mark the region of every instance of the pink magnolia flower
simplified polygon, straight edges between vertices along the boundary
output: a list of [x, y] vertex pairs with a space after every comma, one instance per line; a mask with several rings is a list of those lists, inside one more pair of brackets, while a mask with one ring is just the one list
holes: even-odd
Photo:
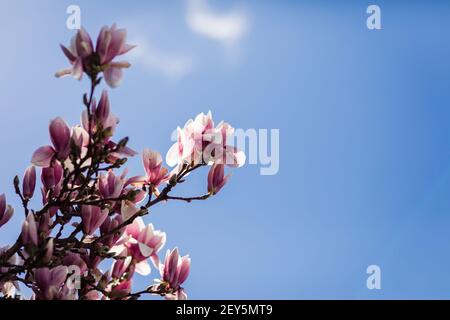
[[36, 299], [51, 300], [58, 298], [58, 296], [66, 280], [68, 273], [68, 268], [65, 266], [58, 266], [52, 269], [46, 268], [39, 268], [34, 270], [34, 276], [36, 284], [36, 288], [34, 290], [36, 295]]
[[166, 155], [166, 163], [170, 166], [180, 165], [184, 163], [192, 163], [192, 156], [194, 148], [195, 140], [191, 139], [191, 135], [185, 126], [184, 130], [179, 127], [177, 129], [177, 141], [168, 151]]
[[[91, 106], [92, 110], [91, 131], [92, 133], [96, 132], [98, 127], [100, 127], [104, 130], [109, 129], [109, 134], [106, 138], [106, 142], [113, 135], [119, 122], [119, 118], [113, 114], [110, 110], [110, 104], [107, 92], [106, 90], [103, 90], [99, 103], [96, 106], [95, 98]], [[82, 111], [81, 121], [84, 129], [89, 133], [89, 119], [87, 110]]]
[[130, 278], [133, 276], [134, 270], [134, 266], [132, 262], [133, 262], [131, 256], [126, 256], [127, 251], [126, 249], [118, 256], [122, 256], [122, 258], [114, 261], [112, 268], [111, 276], [114, 278], [120, 279], [126, 273], [128, 273], [127, 277]]
[[151, 271], [150, 266], [146, 260], [150, 257], [155, 267], [159, 267], [159, 259], [157, 254], [164, 245], [166, 241], [166, 234], [159, 230], [155, 230], [152, 224], [145, 226], [142, 218], [138, 217], [125, 229], [125, 233], [122, 237], [111, 250], [112, 252], [121, 253], [126, 247], [127, 251], [127, 254], [133, 257], [134, 261], [136, 261], [136, 272], [142, 275], [148, 275]]
[[128, 183], [135, 185], [149, 184], [156, 188], [160, 184], [168, 180], [169, 176], [167, 168], [162, 167], [163, 161], [161, 155], [157, 152], [147, 148], [145, 148], [142, 156], [143, 162], [143, 166], [147, 176], [140, 176], [134, 177], [129, 179]]
[[183, 129], [177, 127], [177, 141], [169, 150], [166, 156], [166, 161], [170, 167], [184, 163], [202, 164], [223, 163], [229, 166], [237, 167], [242, 166], [245, 162], [245, 154], [239, 151], [234, 147], [227, 144], [234, 133], [234, 129], [229, 124], [222, 122], [215, 128], [210, 110], [207, 114], [201, 113], [193, 120], [191, 119], [186, 122]]
[[106, 175], [104, 173], [100, 174], [98, 182], [100, 194], [101, 194], [103, 198], [108, 199], [118, 198], [122, 194], [126, 181], [125, 176], [127, 172], [125, 170], [120, 176], [116, 176], [112, 170], [109, 170]]
[[31, 199], [33, 196], [35, 190], [36, 180], [36, 171], [35, 167], [32, 165], [26, 169], [23, 179], [22, 190], [23, 197], [26, 199]]
[[53, 147], [48, 145], [38, 148], [33, 154], [31, 162], [35, 165], [41, 167], [49, 167], [55, 157], [61, 160], [65, 160], [68, 156], [70, 152], [70, 145], [71, 131], [69, 127], [65, 121], [62, 118], [58, 117], [50, 122], [49, 129], [51, 139]]
[[1, 227], [7, 223], [11, 218], [13, 216], [14, 210], [11, 206], [6, 204], [6, 198], [5, 194], [1, 194], [0, 197], [0, 227]]
[[116, 24], [114, 24], [110, 27], [104, 26], [101, 30], [97, 39], [96, 52], [100, 58], [100, 65], [107, 66], [104, 72], [105, 81], [107, 82], [110, 87], [115, 88], [120, 84], [122, 77], [122, 69], [131, 66], [128, 62], [124, 61], [118, 62], [113, 62], [113, 59], [117, 56], [123, 55], [135, 47], [131, 45], [126, 44], [126, 39], [127, 33], [125, 29], [117, 29]]
[[49, 130], [52, 143], [56, 152], [56, 156], [60, 159], [66, 159], [70, 152], [70, 146], [71, 130], [67, 123], [59, 116], [50, 122]]
[[86, 235], [92, 235], [104, 222], [108, 215], [108, 210], [106, 209], [102, 210], [100, 207], [96, 206], [86, 205], [81, 206], [81, 214], [83, 225], [83, 230]]
[[83, 152], [89, 144], [90, 139], [88, 131], [85, 130], [83, 126], [77, 125], [72, 128], [72, 135], [71, 133], [72, 140], [75, 144], [77, 146], [81, 149], [81, 157], [85, 157], [85, 152]]
[[161, 278], [164, 283], [168, 284], [173, 291], [173, 295], [168, 295], [168, 299], [185, 299], [186, 295], [183, 291], [179, 292], [181, 286], [186, 280], [189, 274], [190, 270], [191, 260], [188, 255], [181, 257], [179, 254], [178, 247], [173, 250], [167, 250], [164, 263], [160, 268]]
[[[246, 160], [245, 153], [230, 145], [227, 144], [233, 138], [235, 129], [229, 124], [223, 121], [222, 121], [216, 126], [214, 134], [215, 137], [219, 136], [221, 138], [215, 139], [211, 139], [212, 141], [210, 149], [214, 151], [211, 153], [206, 152], [206, 157], [211, 156], [210, 162], [218, 163], [222, 163], [228, 166], [233, 167], [240, 167], [244, 165]], [[214, 142], [214, 140], [218, 140], [218, 142]]]
[[185, 162], [189, 163], [193, 162], [196, 164], [203, 162], [202, 155], [204, 144], [203, 135], [214, 128], [214, 124], [211, 111], [210, 110], [206, 116], [203, 112], [196, 116], [195, 120], [189, 119], [185, 124], [183, 129], [177, 128], [178, 135], [177, 142], [169, 150], [166, 156], [166, 161], [170, 167]]
[[50, 166], [43, 168], [42, 167], [41, 180], [44, 188], [46, 192], [53, 189], [57, 196], [58, 193], [59, 195], [59, 189], [60, 189], [63, 176], [63, 169], [61, 165], [58, 161], [54, 161]]
[[23, 223], [22, 228], [21, 237], [24, 244], [32, 244], [35, 246], [39, 245], [38, 244], [38, 229], [36, 221], [33, 214], [29, 213]]
[[63, 52], [73, 67], [56, 72], [57, 77], [72, 75], [75, 79], [80, 80], [84, 72], [91, 77], [102, 71], [104, 75], [105, 80], [110, 87], [118, 87], [122, 78], [122, 69], [131, 66], [127, 61], [114, 62], [113, 59], [117, 56], [122, 55], [131, 50], [135, 46], [126, 45], [126, 29], [117, 29], [114, 23], [110, 28], [106, 26], [102, 28], [97, 39], [96, 47], [94, 52], [92, 41], [89, 35], [84, 29], [80, 29], [72, 39], [71, 44], [68, 48], [61, 45]]
[[208, 174], [208, 192], [213, 195], [217, 194], [220, 190], [226, 183], [231, 175], [224, 176], [224, 165], [222, 164], [213, 164], [210, 169], [209, 173]]
[[147, 148], [143, 150], [143, 161], [144, 169], [146, 173], [146, 182], [155, 186], [156, 186], [168, 179], [168, 172], [167, 168], [162, 168], [162, 158], [160, 153], [151, 150]]
[[72, 75], [75, 79], [80, 80], [82, 77], [84, 71], [89, 71], [84, 69], [89, 67], [88, 63], [89, 59], [93, 52], [93, 46], [92, 41], [89, 35], [84, 28], [78, 30], [76, 35], [72, 38], [70, 46], [68, 48], [62, 45], [60, 45], [63, 52], [68, 59], [72, 67], [70, 68], [61, 70], [56, 73], [56, 76], [59, 77], [68, 75]]
[[45, 146], [39, 147], [33, 154], [32, 156], [31, 163], [39, 167], [48, 167], [50, 164], [55, 154], [54, 148], [51, 146], [47, 145]]
[[[101, 235], [109, 234], [112, 230], [114, 230], [120, 226], [123, 222], [123, 217], [119, 214], [117, 214], [112, 217], [108, 216], [100, 227], [100, 231]], [[111, 246], [117, 242], [121, 237], [124, 231], [124, 228], [120, 230], [122, 231], [116, 232], [111, 236], [107, 236], [103, 241], [102, 239], [102, 243], [106, 245]]]

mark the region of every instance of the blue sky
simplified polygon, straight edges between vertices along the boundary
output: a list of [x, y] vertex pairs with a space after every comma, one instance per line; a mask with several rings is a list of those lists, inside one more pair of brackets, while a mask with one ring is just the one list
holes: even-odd
[[[215, 17], [228, 17], [237, 27], [224, 36], [211, 29], [202, 33], [189, 17], [192, 2], [180, 1], [29, 1], [6, 1], [0, 15], [4, 46], [0, 53], [3, 71], [0, 76], [0, 110], [2, 117], [0, 189], [18, 209], [13, 220], [0, 231], [0, 243], [4, 245], [13, 241], [20, 227], [22, 216], [10, 182], [16, 173], [22, 174], [35, 148], [48, 142], [48, 120], [60, 115], [72, 124], [78, 123], [81, 110], [81, 95], [89, 87], [86, 81], [79, 83], [72, 79], [54, 79], [53, 72], [68, 65], [57, 44], [68, 44], [73, 31], [66, 29], [66, 7], [71, 4], [80, 5], [82, 24], [95, 37], [102, 25], [116, 22], [129, 30], [129, 39], [141, 48], [128, 57], [132, 64], [119, 88], [109, 91], [113, 110], [121, 119], [118, 136], [131, 136], [130, 145], [139, 151], [149, 146], [164, 154], [171, 145], [170, 136], [172, 130], [197, 114], [211, 109], [216, 121], [225, 119], [237, 128], [280, 129], [280, 171], [274, 176], [260, 176], [258, 164], [234, 170], [230, 183], [215, 198], [199, 203], [167, 203], [155, 208], [145, 220], [168, 233], [167, 249], [177, 245], [192, 257], [192, 273], [185, 286], [190, 298], [215, 299], [232, 298], [305, 299], [450, 298], [450, 197], [450, 110], [447, 105], [450, 98], [450, 5], [444, 1], [375, 1], [381, 8], [382, 30], [367, 30], [366, 23], [368, 1], [208, 1], [209, 8]], [[372, 264], [380, 265], [382, 273], [382, 290], [366, 289], [366, 267]], [[201, 194], [206, 188], [206, 172], [201, 172], [179, 190], [180, 194]], [[130, 172], [141, 173], [139, 158], [130, 161]], [[139, 277], [135, 288], [143, 287], [154, 278], [154, 274], [146, 278]]]

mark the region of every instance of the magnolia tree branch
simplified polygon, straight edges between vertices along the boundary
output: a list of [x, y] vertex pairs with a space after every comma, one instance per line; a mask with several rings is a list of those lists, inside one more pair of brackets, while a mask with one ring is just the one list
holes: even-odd
[[[162, 157], [158, 152], [146, 149], [142, 152], [143, 174], [127, 178], [128, 170], [117, 173], [125, 164], [128, 158], [138, 154], [128, 146], [128, 137], [115, 142], [113, 138], [119, 119], [112, 113], [107, 91], [103, 90], [97, 103], [96, 90], [103, 80], [113, 89], [118, 86], [124, 68], [131, 66], [126, 62], [115, 62], [115, 57], [124, 54], [134, 47], [125, 43], [126, 31], [113, 26], [101, 28], [95, 48], [90, 37], [84, 29], [79, 30], [69, 47], [61, 46], [72, 67], [59, 71], [56, 76], [71, 75], [80, 81], [84, 73], [90, 79], [90, 92], [83, 95], [84, 108], [80, 124], [70, 127], [60, 116], [51, 121], [49, 127], [51, 144], [38, 148], [35, 152], [21, 182], [17, 175], [14, 179], [13, 187], [22, 204], [25, 218], [15, 244], [0, 248], [0, 291], [4, 298], [15, 299], [24, 298], [20, 291], [23, 286], [32, 291], [31, 299], [47, 300], [52, 299], [119, 299], [124, 300], [137, 299], [146, 294], [159, 295], [168, 299], [186, 299], [187, 295], [183, 286], [189, 274], [191, 261], [189, 256], [180, 256], [178, 248], [167, 250], [164, 260], [158, 256], [166, 241], [166, 234], [143, 222], [143, 218], [155, 204], [172, 200], [183, 201], [205, 200], [216, 194], [230, 178], [224, 175], [225, 165], [236, 167], [242, 165], [246, 158], [233, 147], [227, 145], [227, 139], [234, 129], [224, 121], [215, 127], [211, 114], [200, 114], [193, 120], [188, 121], [183, 129], [178, 128], [178, 139], [166, 155], [167, 164], [175, 168], [170, 173], [163, 163]], [[174, 196], [170, 194], [177, 185], [185, 182], [191, 172], [206, 166], [210, 167], [207, 179], [207, 193], [199, 196], [188, 197]], [[140, 291], [133, 292], [133, 278], [136, 273], [147, 275], [152, 271], [152, 264], [159, 280]], [[0, 197], [0, 228], [9, 221], [14, 211], [2, 193]], [[42, 205], [37, 211], [30, 206], [33, 197], [37, 197], [36, 186], [40, 173]], [[109, 260], [112, 265], [105, 271], [101, 271]]]

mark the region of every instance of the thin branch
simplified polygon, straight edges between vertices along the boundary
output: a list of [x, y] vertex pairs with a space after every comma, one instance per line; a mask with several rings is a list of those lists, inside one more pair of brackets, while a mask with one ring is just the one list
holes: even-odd
[[204, 195], [195, 197], [183, 197], [171, 196], [167, 195], [166, 198], [168, 200], [177, 200], [184, 201], [190, 203], [191, 201], [198, 200], [205, 200], [207, 199], [212, 195], [210, 194], [209, 193]]

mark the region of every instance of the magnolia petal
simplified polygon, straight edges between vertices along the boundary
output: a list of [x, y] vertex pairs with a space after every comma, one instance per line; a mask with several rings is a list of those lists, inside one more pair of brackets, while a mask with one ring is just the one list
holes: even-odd
[[166, 162], [168, 166], [172, 167], [178, 164], [178, 143], [174, 143], [168, 151], [166, 155]]
[[126, 227], [126, 230], [127, 234], [132, 236], [132, 238], [137, 238], [142, 230], [145, 229], [145, 224], [142, 218], [141, 217], [137, 217], [130, 225]]
[[161, 263], [158, 255], [156, 254], [152, 254], [150, 257], [150, 258], [152, 262], [156, 269], [157, 267], [158, 271], [161, 267]]
[[[7, 223], [11, 218], [13, 216], [14, 210], [11, 205], [8, 205], [5, 212], [4, 212], [3, 216], [0, 216], [0, 227], [1, 227]], [[0, 213], [1, 215], [1, 211]]]
[[150, 247], [145, 244], [140, 242], [138, 245], [139, 249], [141, 253], [144, 257], [150, 257], [153, 252], [153, 248]]
[[242, 167], [245, 163], [246, 161], [246, 156], [244, 152], [243, 151], [239, 151], [235, 153], [235, 157], [236, 161], [238, 167]]
[[72, 69], [60, 69], [62, 70], [58, 70], [55, 74], [55, 77], [60, 78], [60, 77], [64, 77], [70, 75], [71, 75], [72, 71]]
[[120, 255], [124, 250], [125, 248], [126, 250], [126, 246], [122, 244], [118, 245], [116, 245], [112, 247], [111, 248], [108, 252], [109, 253], [115, 254], [116, 255]]
[[104, 72], [104, 77], [106, 82], [111, 88], [115, 88], [119, 86], [121, 82], [123, 75], [123, 73], [122, 68], [116, 67], [109, 67]]
[[122, 201], [121, 209], [121, 213], [124, 220], [125, 221], [129, 219], [136, 214], [139, 210], [140, 209], [136, 208], [133, 202], [127, 200], [123, 200], [125, 201]]
[[235, 148], [230, 146], [226, 146], [225, 151], [225, 158], [224, 160], [226, 165], [232, 167], [242, 167], [245, 163], [246, 159], [246, 155], [243, 151], [239, 151]]
[[150, 274], [151, 272], [151, 268], [147, 260], [143, 260], [135, 265], [135, 271], [140, 274], [144, 276], [146, 276]]
[[187, 255], [183, 257], [182, 256], [182, 260], [181, 265], [179, 269], [179, 276], [178, 281], [180, 284], [184, 283], [188, 276], [190, 271], [191, 260], [189, 256]]
[[125, 186], [131, 185], [136, 186], [141, 186], [145, 183], [146, 177], [144, 176], [135, 176], [130, 178], [126, 181]]
[[124, 54], [128, 52], [137, 46], [138, 45], [132, 45], [126, 44], [122, 46], [122, 50], [118, 53], [121, 55]]
[[183, 289], [179, 289], [177, 292], [177, 300], [187, 300], [188, 296], [187, 295]]
[[60, 44], [60, 46], [64, 54], [69, 60], [71, 62], [75, 61], [77, 58], [69, 49], [64, 46], [65, 45]]
[[81, 59], [77, 59], [73, 67], [72, 72], [72, 76], [77, 80], [81, 80], [83, 73], [83, 64]]
[[31, 163], [39, 167], [49, 167], [51, 163], [53, 156], [54, 158], [55, 153], [54, 149], [50, 146], [49, 145], [38, 148], [35, 152], [34, 151], [31, 161]]
[[133, 202], [136, 204], [138, 204], [142, 202], [147, 196], [147, 192], [143, 190], [138, 190], [138, 193], [136, 194]]

